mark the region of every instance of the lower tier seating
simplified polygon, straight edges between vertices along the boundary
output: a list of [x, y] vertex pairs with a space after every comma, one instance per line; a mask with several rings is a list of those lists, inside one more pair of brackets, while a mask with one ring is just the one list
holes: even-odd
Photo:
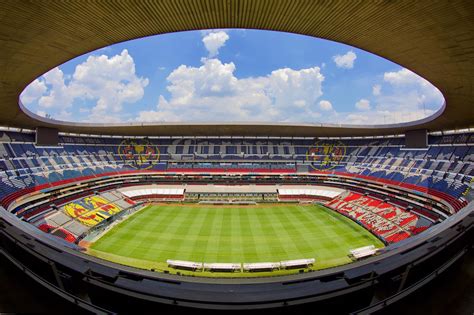
[[326, 205], [342, 214], [347, 216], [357, 221], [373, 233], [384, 240], [388, 243], [394, 243], [400, 241], [425, 230], [431, 226], [432, 222], [412, 212], [407, 211], [396, 206], [374, 198], [353, 192], [348, 192], [335, 198]]

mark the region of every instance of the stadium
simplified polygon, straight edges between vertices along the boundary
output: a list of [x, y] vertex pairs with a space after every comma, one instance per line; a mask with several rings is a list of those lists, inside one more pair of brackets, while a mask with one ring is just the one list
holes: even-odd
[[[39, 284], [79, 307], [94, 313], [140, 313], [155, 309], [174, 311], [186, 309], [232, 310], [289, 309], [307, 305], [324, 313], [372, 313], [399, 301], [435, 279], [472, 249], [474, 210], [474, 110], [472, 105], [474, 62], [474, 4], [468, 1], [440, 2], [422, 1], [409, 5], [401, 1], [384, 2], [226, 1], [196, 1], [124, 2], [51, 2], [2, 1], [0, 32], [2, 38], [0, 96], [0, 254]], [[282, 31], [333, 40], [359, 47], [411, 69], [434, 84], [446, 98], [441, 109], [429, 117], [412, 122], [380, 125], [264, 123], [71, 123], [42, 117], [26, 109], [19, 96], [28, 84], [53, 67], [82, 54], [122, 41], [158, 34], [219, 28], [240, 28]]]

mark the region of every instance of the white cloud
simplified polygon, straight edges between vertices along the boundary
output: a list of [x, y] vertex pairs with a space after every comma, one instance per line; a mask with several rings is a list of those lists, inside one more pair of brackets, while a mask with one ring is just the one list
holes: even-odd
[[421, 119], [431, 115], [437, 110], [443, 101], [443, 97], [439, 90], [424, 79], [412, 72], [406, 69], [402, 69], [398, 71], [386, 72], [383, 76], [383, 82], [372, 87], [372, 92], [373, 98], [359, 100], [356, 104], [356, 108], [365, 112], [351, 112], [339, 113], [338, 117], [332, 115], [329, 119], [334, 119], [340, 123], [365, 124], [382, 124], [399, 123], [413, 121]]
[[71, 106], [74, 96], [70, 92], [66, 84], [63, 72], [57, 67], [51, 70], [42, 76], [48, 88], [49, 93], [42, 95], [38, 101], [38, 105], [43, 108], [66, 108]]
[[357, 114], [348, 114], [345, 119], [344, 122], [346, 124], [367, 124], [369, 118], [367, 115]]
[[371, 106], [369, 100], [365, 99], [362, 99], [357, 102], [356, 101], [355, 107], [359, 110], [370, 110], [371, 108]]
[[[257, 121], [280, 122], [319, 122], [323, 116], [325, 122], [363, 124], [377, 124], [403, 122], [423, 118], [433, 113], [437, 109], [429, 104], [441, 104], [442, 94], [427, 81], [406, 69], [383, 73], [383, 79], [372, 86], [372, 93], [356, 102], [355, 107], [344, 112], [336, 112], [329, 100], [321, 100], [324, 77], [320, 70], [325, 66], [302, 69], [281, 68], [263, 76], [240, 78], [235, 77], [236, 66], [233, 62], [225, 63], [214, 57], [230, 38], [225, 30], [202, 31], [202, 40], [209, 54], [207, 58], [201, 58], [201, 65], [197, 67], [182, 65], [171, 71], [167, 78], [169, 95], [160, 95], [156, 107], [137, 113], [126, 108], [126, 104], [131, 104], [143, 98], [148, 79], [136, 75], [135, 62], [126, 49], [116, 56], [92, 56], [78, 66], [72, 74], [66, 74], [59, 68], [53, 69], [32, 83], [21, 95], [22, 103], [38, 105], [31, 110], [42, 116], [49, 114], [55, 119], [72, 119], [93, 122], [119, 122], [127, 119], [141, 121]], [[333, 60], [339, 68], [353, 69], [356, 55], [352, 50], [345, 54], [334, 56]], [[156, 66], [159, 71], [167, 69]], [[78, 109], [72, 110], [73, 104]]]
[[45, 111], [39, 110], [35, 113], [38, 115], [42, 117], [46, 117], [47, 113]]
[[[61, 110], [60, 112], [53, 116], [52, 117], [53, 119], [66, 121], [70, 121], [72, 118], [72, 113], [67, 111], [68, 110]], [[100, 122], [102, 122], [101, 120]]]
[[435, 111], [428, 110], [424, 111], [424, 110], [383, 110], [373, 108], [373, 109], [365, 111], [343, 112], [329, 112], [330, 114], [324, 116], [325, 120], [324, 123], [351, 124], [371, 125], [388, 124], [399, 123], [417, 120], [426, 117], [426, 115], [431, 115]]
[[377, 104], [377, 108], [385, 110], [399, 110], [410, 111], [410, 112], [423, 109], [435, 110], [438, 109], [444, 100], [442, 94], [439, 90], [426, 80], [407, 69], [404, 68], [400, 70], [392, 72], [386, 72], [383, 77], [385, 83], [384, 91], [387, 90], [384, 94], [379, 95], [376, 100]]
[[27, 105], [39, 99], [47, 90], [46, 84], [45, 84], [43, 80], [36, 79], [23, 91], [20, 97], [23, 104]]
[[357, 55], [352, 51], [348, 51], [346, 54], [342, 55], [337, 55], [333, 56], [333, 60], [338, 68], [352, 69], [354, 65], [354, 62], [357, 57]]
[[423, 118], [434, 113], [434, 111], [428, 110], [427, 111], [421, 110], [372, 110], [361, 113], [339, 113], [340, 119], [337, 120], [338, 123], [347, 124], [362, 124], [366, 125], [383, 124], [389, 124], [406, 122], [418, 120]]
[[[25, 102], [38, 98], [37, 94], [42, 91], [42, 95], [38, 101], [38, 107], [49, 110], [55, 119], [70, 119], [72, 114], [68, 110], [76, 100], [83, 101], [91, 101], [95, 104], [90, 110], [87, 120], [96, 122], [111, 121], [118, 121], [123, 104], [136, 102], [144, 96], [144, 89], [148, 84], [148, 79], [136, 76], [134, 60], [125, 48], [120, 54], [110, 57], [105, 55], [95, 56], [89, 56], [86, 61], [77, 66], [72, 76], [68, 79], [58, 67], [43, 75], [42, 80], [35, 80], [33, 85], [28, 86], [23, 95]], [[85, 113], [82, 109], [79, 113]], [[43, 84], [47, 89], [41, 85], [44, 80]]]
[[379, 96], [381, 93], [381, 88], [382, 88], [380, 84], [377, 84], [373, 86], [372, 89], [372, 94], [375, 96]]
[[209, 54], [208, 57], [211, 58], [217, 56], [220, 48], [225, 45], [225, 42], [229, 39], [229, 35], [224, 31], [219, 31], [215, 32], [212, 32], [205, 35], [202, 40], [206, 49], [207, 49]]
[[319, 108], [324, 111], [329, 111], [333, 109], [331, 102], [330, 102], [326, 100], [321, 100], [319, 103]]
[[401, 70], [393, 72], [388, 72], [384, 73], [384, 81], [385, 81], [393, 85], [399, 86], [414, 85], [419, 85], [426, 86], [430, 85], [430, 83], [411, 71], [405, 68], [401, 69]]
[[322, 94], [321, 85], [324, 79], [319, 67], [297, 70], [286, 68], [276, 70], [267, 76], [238, 79], [234, 74], [236, 68], [234, 63], [223, 63], [217, 59], [203, 59], [201, 67], [194, 67], [182, 65], [174, 70], [167, 78], [169, 84], [167, 88], [171, 95], [168, 99], [160, 95], [156, 111], [141, 111], [136, 120], [153, 121], [207, 121], [211, 119], [215, 121], [313, 121], [321, 116], [317, 109], [317, 100]]
[[98, 56], [91, 56], [83, 63], [77, 66], [70, 87], [76, 89], [79, 97], [86, 99], [97, 99], [97, 103], [91, 110], [91, 119], [98, 120], [102, 119], [104, 115], [108, 116], [112, 113], [119, 113], [122, 109], [123, 103], [132, 103], [141, 99], [144, 94], [144, 89], [148, 84], [148, 79], [137, 77], [135, 70], [135, 64], [133, 59], [125, 48], [120, 55], [116, 55], [110, 58], [104, 55]]

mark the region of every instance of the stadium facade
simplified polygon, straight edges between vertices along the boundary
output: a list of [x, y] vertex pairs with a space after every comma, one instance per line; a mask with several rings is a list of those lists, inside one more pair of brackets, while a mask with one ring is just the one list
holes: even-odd
[[[141, 312], [157, 305], [165, 309], [192, 307], [215, 309], [250, 309], [290, 307], [312, 302], [322, 312], [372, 312], [403, 298], [433, 279], [461, 257], [472, 247], [474, 208], [472, 187], [474, 175], [474, 148], [472, 90], [474, 26], [474, 5], [468, 1], [442, 2], [421, 1], [407, 5], [403, 2], [367, 2], [363, 3], [283, 1], [163, 1], [155, 3], [112, 3], [98, 2], [28, 3], [7, 1], [2, 5], [3, 17], [0, 32], [5, 43], [1, 56], [0, 125], [8, 126], [0, 134], [1, 253], [32, 278], [64, 298], [95, 312]], [[22, 89], [36, 77], [56, 65], [85, 52], [128, 39], [181, 30], [229, 27], [257, 28], [292, 32], [331, 39], [360, 47], [399, 63], [428, 79], [444, 93], [446, 104], [438, 113], [422, 121], [387, 126], [354, 126], [275, 124], [146, 124], [108, 125], [67, 123], [40, 118], [27, 111], [18, 101]], [[184, 184], [203, 186], [210, 183], [230, 187], [257, 185], [272, 187], [250, 196], [260, 202], [267, 197], [278, 201], [319, 202], [359, 224], [386, 244], [373, 256], [335, 267], [272, 277], [228, 278], [193, 277], [136, 268], [88, 255], [82, 242], [100, 227], [106, 227], [118, 217], [144, 200], [179, 202], [189, 199], [208, 201], [214, 192], [197, 189], [186, 191]], [[249, 201], [245, 192], [230, 188], [217, 196], [220, 202], [232, 200]], [[332, 196], [330, 190], [343, 192]]]

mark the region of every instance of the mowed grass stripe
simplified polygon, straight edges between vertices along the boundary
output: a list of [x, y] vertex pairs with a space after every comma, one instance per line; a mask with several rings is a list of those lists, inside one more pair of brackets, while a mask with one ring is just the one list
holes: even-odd
[[[336, 222], [332, 221], [330, 217], [327, 216], [327, 211], [333, 211], [322, 207], [315, 207], [311, 208], [310, 207], [302, 209], [300, 213], [302, 216], [298, 222], [312, 222], [312, 228], [316, 231], [319, 244], [318, 249], [320, 253], [327, 250], [332, 251], [332, 249], [341, 245], [345, 243], [343, 236], [345, 233], [344, 222], [340, 221]], [[338, 214], [342, 219], [343, 217]], [[352, 224], [356, 223], [351, 222]]]
[[186, 251], [188, 255], [187, 256], [186, 260], [197, 261], [207, 261], [206, 252], [201, 250], [202, 251], [198, 251], [194, 250], [197, 248], [199, 249], [206, 248], [209, 237], [212, 231], [212, 222], [214, 221], [215, 215], [213, 209], [206, 209], [199, 217], [201, 218], [195, 222], [199, 221], [199, 225], [193, 224], [190, 227], [190, 229], [186, 239], [189, 239], [189, 243], [190, 247]]
[[126, 254], [127, 252], [136, 247], [137, 240], [141, 240], [141, 235], [137, 239], [137, 234], [142, 233], [144, 225], [148, 222], [154, 222], [149, 220], [149, 211], [151, 211], [150, 207], [147, 207], [137, 214], [126, 220], [110, 231], [97, 242], [95, 244], [99, 250], [114, 252], [120, 255]]
[[277, 257], [284, 257], [284, 259], [293, 253], [292, 249], [293, 245], [291, 240], [289, 240], [285, 234], [278, 225], [278, 223], [274, 220], [278, 220], [273, 213], [264, 211], [261, 215], [260, 218], [265, 222], [266, 226], [264, 233], [261, 237], [265, 242], [271, 244], [272, 259], [269, 261], [275, 261]]
[[[191, 209], [189, 216], [183, 217], [183, 219], [172, 234], [177, 236], [173, 241], [175, 244], [174, 249], [175, 253], [173, 257], [169, 257], [168, 259], [185, 260], [191, 260], [193, 257], [193, 245], [196, 238], [201, 228], [206, 217], [206, 212], [199, 212], [195, 209]], [[177, 208], [176, 211], [180, 211]]]
[[276, 252], [281, 252], [282, 250], [279, 242], [276, 238], [274, 234], [273, 228], [269, 228], [264, 216], [264, 209], [256, 209], [256, 211], [250, 212], [250, 221], [254, 230], [253, 231], [253, 239], [257, 248], [257, 252], [253, 253], [249, 253], [250, 257], [255, 257], [248, 262], [260, 262], [271, 261], [273, 257]]
[[207, 261], [212, 262], [218, 262], [219, 246], [219, 240], [220, 242], [219, 235], [221, 234], [223, 223], [224, 212], [217, 209], [213, 209], [214, 217], [214, 223], [212, 228], [209, 232], [208, 244], [205, 250], [202, 254], [203, 257], [207, 257]]
[[[351, 261], [347, 257], [347, 252], [341, 254], [337, 252], [338, 244], [345, 242], [337, 237], [338, 229], [331, 221], [328, 221], [324, 214], [325, 208], [321, 207], [305, 207], [295, 215], [294, 212], [288, 214], [294, 216], [293, 220], [297, 222], [301, 222], [304, 230], [309, 231], [309, 235], [316, 235], [310, 239], [316, 240], [313, 246], [316, 257], [316, 266], [333, 257], [332, 253], [339, 258], [342, 258], [341, 263], [346, 263]], [[333, 243], [334, 236], [337, 242]]]
[[[151, 230], [147, 231], [150, 234], [155, 236], [155, 239], [147, 239], [147, 245], [150, 249], [141, 255], [133, 257], [143, 257], [149, 260], [158, 260], [175, 259], [177, 258], [170, 257], [176, 252], [175, 248], [180, 246], [182, 241], [179, 237], [180, 229], [183, 229], [187, 224], [188, 216], [178, 215], [174, 209], [162, 209], [158, 208], [153, 208], [153, 213], [149, 213], [161, 218], [159, 222], [152, 226]], [[153, 217], [150, 216], [148, 219], [153, 222]], [[163, 217], [169, 218], [171, 219], [163, 219]]]
[[242, 261], [250, 262], [254, 259], [258, 259], [260, 257], [254, 257], [259, 253], [252, 231], [254, 230], [255, 226], [251, 224], [251, 215], [249, 212], [253, 210], [250, 208], [243, 208], [243, 210], [240, 214], [240, 218], [241, 232], [240, 239], [242, 243], [242, 257], [243, 257]]
[[289, 240], [291, 241], [285, 244], [287, 259], [291, 259], [288, 257], [295, 257], [308, 258], [304, 255], [307, 255], [306, 250], [301, 244], [298, 244], [302, 238], [300, 234], [294, 231], [293, 227], [290, 221], [287, 221], [283, 214], [283, 213], [294, 210], [288, 206], [284, 208], [276, 208], [274, 212], [269, 214], [274, 230], [278, 232], [278, 236], [281, 242], [286, 242]]
[[344, 246], [345, 240], [338, 236], [343, 233], [343, 229], [339, 224], [335, 224], [326, 216], [326, 211], [330, 211], [323, 208], [319, 208], [315, 209], [305, 209], [311, 212], [315, 218], [316, 217], [319, 222], [326, 222], [325, 224], [321, 224], [316, 227], [318, 231], [318, 241], [322, 244], [318, 249], [318, 253], [320, 257], [324, 260], [328, 255], [328, 259], [332, 254], [332, 253], [336, 253], [337, 249], [343, 244]]
[[[163, 244], [165, 240], [161, 240], [162, 244], [157, 243], [156, 236], [159, 233], [164, 233], [172, 235], [176, 233], [172, 228], [175, 223], [184, 221], [185, 217], [175, 216], [170, 212], [161, 213], [160, 209], [152, 208], [150, 210], [146, 221], [139, 232], [141, 236], [141, 241], [137, 240], [134, 245], [135, 247], [129, 255], [131, 257], [143, 257], [144, 259], [151, 260], [156, 259], [156, 256], [159, 256], [158, 248], [166, 248], [166, 244]], [[171, 224], [166, 224], [167, 218], [169, 219]], [[158, 220], [154, 220], [153, 216], [158, 218]], [[166, 214], [166, 218], [163, 218], [163, 214]]]
[[310, 244], [307, 239], [313, 239], [315, 233], [314, 229], [307, 229], [303, 225], [295, 224], [293, 222], [301, 222], [298, 218], [294, 213], [296, 209], [290, 208], [286, 208], [285, 211], [282, 211], [279, 216], [280, 224], [285, 230], [289, 238], [291, 238], [296, 247], [301, 258], [314, 258], [315, 254], [314, 249], [314, 244]]
[[243, 210], [245, 208], [236, 208], [233, 210], [231, 210], [232, 217], [231, 224], [232, 230], [231, 245], [232, 257], [233, 261], [240, 262], [244, 260], [242, 253], [243, 251], [242, 247], [245, 242], [242, 238], [242, 232], [243, 228], [240, 221], [240, 217], [242, 216]]
[[150, 248], [141, 256], [136, 257], [142, 257], [149, 260], [160, 260], [164, 257], [167, 257], [174, 253], [174, 248], [177, 242], [175, 239], [176, 234], [176, 230], [186, 218], [185, 216], [179, 215], [172, 209], [154, 207], [147, 217], [147, 220], [155, 223], [148, 232], [156, 238], [147, 240], [147, 246]]
[[217, 258], [217, 252], [215, 249], [215, 244], [213, 241], [217, 226], [219, 226], [220, 231], [220, 222], [217, 222], [218, 218], [216, 214], [216, 209], [210, 209], [207, 212], [208, 219], [205, 222], [205, 224], [201, 230], [199, 235], [201, 243], [200, 242], [201, 246], [194, 246], [198, 250], [194, 252], [195, 256], [200, 259], [195, 260], [198, 261], [205, 261], [211, 263]]
[[[319, 205], [277, 204], [268, 204], [241, 207], [223, 206], [161, 204], [146, 208], [113, 228], [91, 246], [93, 250], [111, 254], [115, 262], [133, 264], [141, 260], [159, 264], [164, 267], [167, 259], [177, 259], [208, 262], [265, 262], [316, 257], [315, 270], [351, 262], [347, 255], [350, 249], [372, 244], [383, 248], [382, 243], [369, 232], [350, 220], [331, 210]], [[122, 262], [116, 257], [124, 257]]]
[[221, 211], [223, 212], [222, 224], [221, 233], [215, 237], [219, 238], [218, 248], [217, 262], [228, 262], [233, 260], [231, 253], [231, 243], [230, 241], [232, 233], [231, 228], [231, 219], [232, 212], [227, 209], [223, 208]]

